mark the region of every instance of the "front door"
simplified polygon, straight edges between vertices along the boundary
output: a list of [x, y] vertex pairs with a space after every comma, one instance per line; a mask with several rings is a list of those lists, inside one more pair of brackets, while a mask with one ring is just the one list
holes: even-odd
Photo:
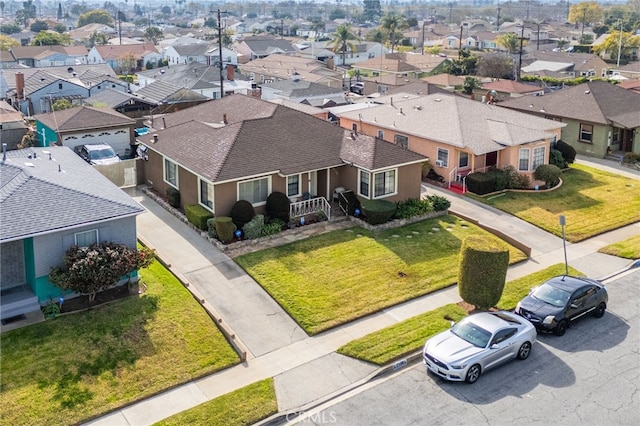
[[495, 151], [486, 154], [486, 158], [485, 167], [496, 166], [497, 164], [497, 152]]

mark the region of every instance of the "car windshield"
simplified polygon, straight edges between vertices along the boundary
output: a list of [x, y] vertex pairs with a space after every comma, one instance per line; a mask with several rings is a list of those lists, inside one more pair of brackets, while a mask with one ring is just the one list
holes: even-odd
[[111, 158], [116, 156], [115, 152], [111, 149], [109, 148], [106, 148], [102, 149], [89, 151], [89, 158], [93, 160], [97, 160]]
[[566, 291], [556, 287], [548, 283], [544, 283], [533, 291], [531, 295], [535, 298], [549, 304], [557, 307], [561, 307], [565, 306], [569, 299], [570, 293]]
[[451, 332], [462, 339], [477, 347], [485, 348], [490, 340], [491, 336], [490, 332], [475, 324], [471, 321], [465, 321], [456, 324], [452, 327]]

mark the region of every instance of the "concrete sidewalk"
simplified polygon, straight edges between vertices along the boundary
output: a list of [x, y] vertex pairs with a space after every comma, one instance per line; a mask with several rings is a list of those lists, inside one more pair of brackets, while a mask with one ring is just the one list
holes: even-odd
[[[141, 237], [167, 261], [172, 264], [172, 270], [188, 281], [220, 315], [249, 351], [246, 362], [199, 380], [193, 381], [90, 422], [95, 425], [147, 425], [259, 380], [274, 376], [280, 410], [291, 409], [319, 399], [370, 375], [377, 367], [334, 353], [336, 349], [349, 341], [416, 315], [460, 300], [457, 288], [449, 288], [418, 298], [309, 338], [269, 295], [226, 256], [205, 240], [196, 232], [138, 191], [133, 195], [148, 211], [138, 218], [138, 231]], [[508, 281], [565, 261], [562, 240], [512, 216], [434, 187], [427, 187], [429, 193], [441, 193], [452, 201], [450, 212], [472, 217], [501, 231], [532, 248], [532, 258], [508, 269]], [[566, 247], [568, 263], [589, 276], [604, 277], [621, 270], [632, 262], [596, 252], [601, 247], [640, 233], [640, 224], [634, 224]]]

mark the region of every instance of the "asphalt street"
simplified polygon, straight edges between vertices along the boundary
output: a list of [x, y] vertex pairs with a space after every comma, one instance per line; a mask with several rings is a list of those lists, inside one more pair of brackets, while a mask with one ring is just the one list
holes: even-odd
[[322, 407], [291, 420], [288, 424], [343, 425], [394, 425], [567, 425], [593, 426], [608, 425], [637, 425], [640, 411], [640, 301], [638, 294], [640, 270], [635, 269], [606, 281], [609, 294], [609, 307], [603, 319], [586, 317], [574, 323], [563, 337], [540, 333], [529, 358], [524, 361], [514, 361], [482, 375], [474, 385], [448, 382], [429, 373], [421, 363], [411, 368], [362, 386]]

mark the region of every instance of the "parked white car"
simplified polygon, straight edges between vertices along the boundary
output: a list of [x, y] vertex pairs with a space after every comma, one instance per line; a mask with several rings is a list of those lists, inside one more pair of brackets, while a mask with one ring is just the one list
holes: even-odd
[[427, 340], [423, 352], [423, 362], [431, 372], [447, 380], [456, 381], [476, 382], [481, 374], [487, 370], [498, 366], [515, 358], [523, 360], [528, 357], [537, 337], [536, 329], [529, 321], [511, 312], [500, 311], [498, 312], [484, 312], [471, 315], [458, 322], [450, 329], [438, 334]]
[[111, 146], [107, 144], [95, 143], [97, 144], [87, 144], [76, 146], [73, 150], [87, 162], [93, 165], [100, 165], [118, 163], [120, 159]]

